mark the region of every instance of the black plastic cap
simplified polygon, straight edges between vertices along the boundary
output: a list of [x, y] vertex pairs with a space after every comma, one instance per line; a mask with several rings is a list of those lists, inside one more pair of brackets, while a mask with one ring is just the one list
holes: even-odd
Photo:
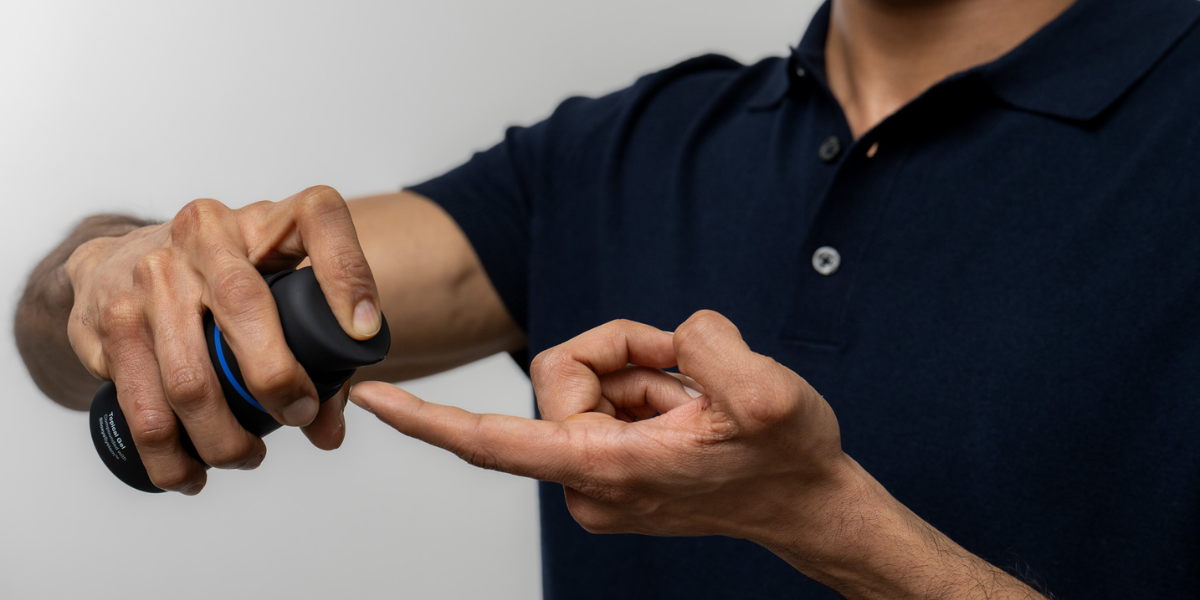
[[385, 358], [390, 347], [390, 332], [384, 318], [379, 333], [368, 340], [358, 341], [346, 334], [330, 308], [311, 268], [304, 268], [290, 273], [282, 273], [269, 280], [278, 309], [285, 338], [297, 361], [311, 374], [350, 370], [380, 362]]

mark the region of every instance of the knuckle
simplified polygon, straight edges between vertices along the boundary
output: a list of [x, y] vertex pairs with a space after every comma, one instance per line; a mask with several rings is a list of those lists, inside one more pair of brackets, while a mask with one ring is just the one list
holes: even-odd
[[282, 360], [268, 360], [263, 362], [249, 364], [243, 367], [243, 372], [247, 383], [257, 395], [262, 395], [266, 397], [279, 397], [295, 389], [302, 380], [301, 374], [294, 368], [290, 362]]
[[718, 326], [725, 320], [720, 314], [710, 310], [699, 310], [692, 315], [676, 330], [675, 334], [682, 344], [702, 340], [713, 334]]
[[[570, 352], [560, 347], [556, 347], [539, 353], [530, 367], [530, 375], [535, 389], [548, 389], [569, 383], [574, 373], [578, 375], [578, 370], [581, 366], [573, 357]], [[549, 418], [554, 411], [544, 412], [544, 416]], [[542, 404], [542, 397], [536, 394], [540, 407]], [[566, 416], [560, 415], [555, 420]]]
[[140, 287], [150, 287], [170, 279], [170, 273], [173, 266], [172, 255], [167, 249], [155, 249], [139, 257], [135, 263], [133, 271], [134, 283]]
[[638, 328], [643, 325], [630, 319], [621, 319], [617, 319], [609, 322], [608, 327], [612, 328], [620, 332], [624, 332]]
[[205, 227], [223, 219], [230, 210], [223, 204], [213, 199], [204, 198], [194, 200], [186, 204], [172, 219], [171, 230], [172, 238], [186, 239], [197, 233], [201, 233]]
[[76, 278], [76, 273], [80, 271], [83, 264], [90, 262], [93, 256], [101, 247], [110, 242], [106, 238], [100, 237], [96, 237], [82, 243], [74, 249], [67, 259], [64, 265], [65, 270], [69, 278], [74, 282]]
[[370, 268], [364, 254], [356, 248], [347, 248], [338, 252], [327, 259], [335, 274], [343, 274], [348, 283], [356, 285], [366, 285], [370, 277]]
[[548, 354], [552, 350], [543, 350], [534, 357], [530, 364], [531, 375], [536, 376], [540, 374], [545, 368], [545, 364], [548, 358]]
[[128, 336], [139, 328], [143, 320], [140, 304], [133, 296], [123, 296], [107, 303], [100, 308], [97, 326], [102, 336], [106, 338], [119, 338]]
[[554, 347], [543, 351], [538, 354], [531, 363], [530, 368], [532, 377], [550, 377], [561, 371], [564, 365], [572, 360], [567, 352], [559, 347]]
[[622, 348], [627, 344], [627, 340], [637, 336], [640, 332], [644, 331], [647, 326], [641, 323], [627, 319], [617, 319], [608, 322], [603, 325], [597, 330], [603, 334], [602, 339], [608, 350], [611, 351], [623, 352]]
[[134, 439], [135, 444], [144, 451], [161, 451], [174, 445], [178, 436], [178, 425], [174, 414], [164, 409], [147, 407], [139, 403], [135, 407], [133, 415], [129, 416], [131, 433]]
[[217, 304], [224, 312], [234, 315], [242, 315], [260, 308], [269, 303], [267, 286], [261, 276], [251, 269], [230, 267], [222, 270], [213, 282], [213, 293]]
[[280, 203], [262, 200], [231, 210], [231, 218], [244, 243], [251, 262], [258, 265], [274, 252], [279, 249], [278, 228], [280, 224], [274, 212]]
[[233, 213], [239, 216], [239, 220], [245, 217], [258, 217], [273, 209], [279, 203], [268, 200], [259, 200], [233, 210]]
[[330, 186], [318, 185], [306, 189], [298, 196], [297, 201], [298, 210], [303, 214], [310, 215], [320, 215], [332, 211], [345, 210], [346, 204], [340, 193]]
[[166, 378], [165, 390], [171, 404], [181, 410], [191, 412], [202, 406], [211, 395], [212, 389], [209, 379], [202, 370], [192, 365], [185, 365], [172, 370]]

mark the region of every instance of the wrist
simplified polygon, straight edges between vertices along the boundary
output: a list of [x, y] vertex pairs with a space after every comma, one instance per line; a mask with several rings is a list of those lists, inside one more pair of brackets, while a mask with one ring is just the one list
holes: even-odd
[[926, 541], [915, 517], [854, 460], [846, 456], [819, 510], [794, 521], [804, 528], [795, 535], [782, 530], [765, 545], [805, 574], [849, 597], [864, 595], [850, 591], [886, 590], [890, 582], [904, 578], [916, 565], [907, 563], [908, 559], [923, 552]]
[[[809, 576], [823, 582], [851, 578], [864, 568], [864, 559], [871, 556], [880, 539], [903, 539], [909, 537], [910, 524], [904, 516], [908, 511], [853, 459], [845, 454], [829, 470], [825, 480], [815, 485], [808, 483], [797, 487], [802, 493], [791, 494], [783, 501], [784, 525], [764, 528], [751, 540], [769, 549]], [[793, 500], [802, 497], [806, 500], [799, 502]]]
[[766, 547], [808, 576], [835, 590], [847, 598], [1020, 598], [1025, 600], [1043, 597], [1022, 582], [967, 551], [903, 505], [856, 462], [846, 455], [843, 467], [836, 470], [823, 503], [805, 510], [793, 511], [786, 525], [755, 541]]

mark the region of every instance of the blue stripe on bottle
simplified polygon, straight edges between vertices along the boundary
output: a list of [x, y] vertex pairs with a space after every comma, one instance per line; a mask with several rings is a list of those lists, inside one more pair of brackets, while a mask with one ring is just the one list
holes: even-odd
[[214, 333], [215, 347], [220, 365], [227, 379], [232, 385], [235, 390], [250, 404], [262, 412], [268, 413], [238, 382], [227, 363], [222, 347], [221, 334], [219, 327], [214, 323]]

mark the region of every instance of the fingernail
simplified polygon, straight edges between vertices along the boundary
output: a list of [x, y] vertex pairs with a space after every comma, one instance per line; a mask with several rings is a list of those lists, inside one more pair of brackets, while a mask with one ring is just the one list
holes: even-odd
[[296, 426], [302, 426], [307, 425], [312, 422], [315, 418], [319, 408], [318, 402], [314, 398], [306, 397], [295, 401], [284, 409], [282, 413], [285, 425]]
[[374, 303], [371, 299], [364, 299], [356, 306], [353, 318], [353, 326], [357, 333], [363, 336], [373, 336], [380, 330], [380, 318], [379, 313]]
[[265, 459], [265, 454], [259, 454], [246, 461], [246, 462], [237, 468], [240, 470], [253, 470], [259, 467]]
[[692, 388], [685, 385], [684, 390], [689, 396], [693, 398], [697, 398], [703, 395], [702, 393]]
[[375, 414], [375, 411], [363, 400], [359, 397], [354, 396], [350, 396], [348, 400], [368, 413]]
[[204, 486], [204, 482], [197, 482], [180, 492], [185, 495], [192, 496], [197, 495], [202, 490]]

